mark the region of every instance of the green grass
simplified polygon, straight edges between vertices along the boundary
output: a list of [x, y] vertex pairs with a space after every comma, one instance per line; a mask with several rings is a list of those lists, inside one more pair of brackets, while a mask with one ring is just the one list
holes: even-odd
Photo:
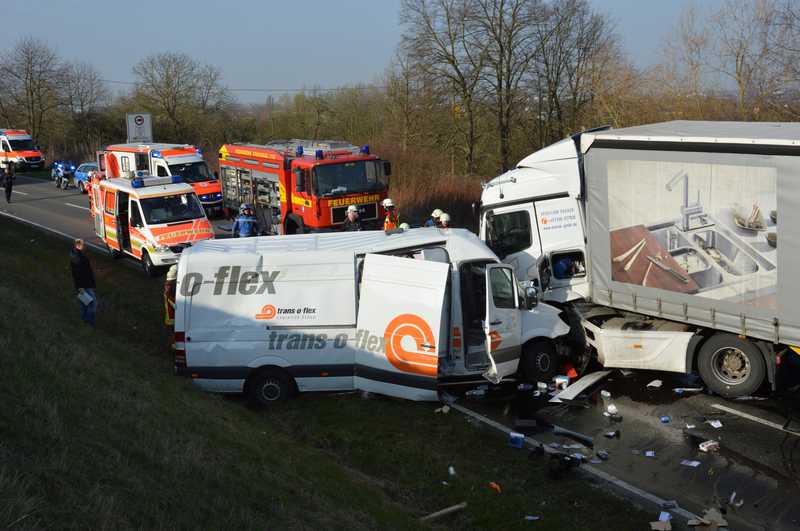
[[[580, 479], [547, 480], [543, 473], [543, 463], [507, 446], [500, 437], [472, 425], [454, 411], [447, 415], [434, 414], [437, 405], [355, 395], [303, 395], [276, 410], [252, 411], [239, 399], [202, 393], [184, 379], [173, 377], [167, 336], [162, 325], [161, 281], [144, 278], [139, 270], [97, 255], [90, 255], [98, 282], [98, 329], [92, 330], [80, 323], [68, 268], [68, 243], [0, 218], [0, 253], [3, 273], [0, 277], [0, 365], [4, 381], [0, 393], [0, 528], [29, 529], [398, 529], [419, 527], [418, 517], [465, 500], [469, 508], [432, 524], [441, 528], [638, 530], [645, 528], [650, 516]], [[504, 490], [498, 495], [486, 485], [497, 481]], [[540, 522], [524, 522], [527, 514], [542, 516]], [[457, 478], [446, 477], [450, 464], [457, 469]]]

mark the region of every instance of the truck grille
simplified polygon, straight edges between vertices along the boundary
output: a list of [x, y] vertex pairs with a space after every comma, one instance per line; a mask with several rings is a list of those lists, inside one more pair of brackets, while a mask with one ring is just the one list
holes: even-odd
[[24, 158], [25, 162], [32, 163], [36, 163], [41, 162], [42, 158], [37, 156], [35, 157], [26, 157]]
[[[368, 204], [358, 205], [360, 218], [362, 220], [369, 220], [377, 218], [377, 203], [370, 203]], [[331, 208], [332, 224], [343, 223], [346, 218], [347, 205], [340, 207]]]

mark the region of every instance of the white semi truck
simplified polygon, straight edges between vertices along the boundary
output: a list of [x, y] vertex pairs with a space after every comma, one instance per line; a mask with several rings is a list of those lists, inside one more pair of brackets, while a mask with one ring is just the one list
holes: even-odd
[[178, 373], [190, 376], [199, 387], [212, 392], [247, 393], [255, 403], [266, 404], [283, 399], [293, 391], [336, 391], [357, 389], [416, 400], [436, 400], [444, 385], [494, 381], [516, 374], [521, 358], [540, 350], [553, 351], [559, 338], [569, 331], [558, 310], [547, 304], [537, 304], [534, 289], [519, 286], [512, 271], [478, 237], [466, 230], [429, 228], [389, 233], [374, 231], [212, 240], [200, 242], [184, 250], [179, 263], [175, 315], [175, 366]]
[[[648, 369], [686, 373], [697, 371], [710, 389], [726, 397], [749, 395], [767, 380], [774, 385], [776, 369], [784, 355], [800, 352], [800, 283], [791, 271], [800, 254], [800, 138], [800, 124], [676, 121], [621, 129], [601, 129], [578, 134], [529, 155], [514, 168], [485, 184], [479, 205], [481, 237], [502, 260], [513, 267], [518, 278], [538, 283], [542, 298], [565, 310], [571, 325], [569, 343], [573, 353], [595, 355], [605, 367]], [[543, 351], [536, 363], [542, 373], [552, 372], [558, 364]]]

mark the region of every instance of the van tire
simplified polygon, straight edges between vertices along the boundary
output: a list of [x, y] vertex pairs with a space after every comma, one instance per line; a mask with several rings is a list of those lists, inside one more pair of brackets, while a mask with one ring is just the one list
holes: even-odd
[[158, 273], [158, 269], [152, 262], [147, 251], [143, 249], [141, 261], [143, 270], [148, 276], [152, 278], [156, 277]]
[[247, 381], [247, 393], [250, 404], [255, 407], [269, 407], [285, 401], [294, 393], [295, 387], [293, 380], [281, 370], [277, 369], [265, 369], [258, 372]]
[[764, 357], [756, 345], [749, 341], [732, 334], [723, 333], [714, 335], [705, 342], [701, 348], [697, 360], [697, 367], [701, 377], [710, 390], [723, 397], [730, 398], [750, 395], [760, 387], [765, 379], [766, 369]]
[[106, 244], [106, 247], [108, 251], [110, 257], [115, 260], [121, 258], [122, 254], [120, 251], [118, 251], [110, 246], [110, 245]]
[[522, 357], [520, 361], [520, 370], [523, 376], [527, 381], [534, 382], [541, 381], [548, 382], [557, 374], [559, 367], [556, 349], [552, 341], [545, 339], [536, 339], [528, 342], [523, 346]]

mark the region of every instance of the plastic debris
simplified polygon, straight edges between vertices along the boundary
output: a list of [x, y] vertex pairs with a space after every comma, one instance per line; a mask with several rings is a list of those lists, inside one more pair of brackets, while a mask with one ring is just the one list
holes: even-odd
[[714, 428], [717, 429], [721, 428], [723, 426], [722, 422], [716, 419], [711, 419], [713, 420], [705, 421]]
[[645, 456], [648, 457], [655, 457], [655, 455], [656, 455], [654, 450], [649, 450], [645, 451]]
[[620, 437], [620, 430], [616, 430], [614, 431], [605, 432], [604, 435], [607, 438], [611, 439]]
[[495, 492], [499, 494], [502, 493], [502, 489], [500, 485], [496, 482], [492, 482], [488, 483], [488, 487], [495, 491]]
[[526, 515], [524, 519], [526, 520], [524, 521], [537, 521], [541, 519], [541, 517], [539, 516], [530, 515]]
[[[558, 393], [550, 402], [556, 402], [562, 400], [573, 400], [589, 388], [597, 383], [604, 378], [611, 374], [610, 370], [599, 371], [588, 374], [579, 379]], [[557, 380], [562, 377], [557, 376], [555, 382], [557, 388], [560, 388], [562, 382]], [[567, 384], [569, 381], [567, 378]]]
[[570, 454], [570, 456], [575, 459], [579, 462], [582, 462], [587, 460], [587, 456], [579, 452], [577, 452]]
[[561, 390], [565, 390], [569, 385], [569, 377], [565, 375], [556, 375], [553, 379], [556, 389]]
[[728, 502], [728, 504], [732, 506], [737, 508], [741, 508], [744, 504], [744, 500], [742, 499], [737, 500], [737, 492], [733, 491], [730, 496]]
[[712, 440], [708, 440], [699, 444], [699, 449], [704, 452], [714, 452], [719, 450], [720, 446], [718, 441]]
[[466, 391], [465, 396], [476, 397], [481, 397], [486, 395], [486, 390], [482, 389], [473, 389], [473, 390]]
[[668, 521], [672, 519], [672, 515], [669, 512], [665, 511], [661, 511], [659, 517], [659, 521]]
[[651, 530], [662, 531], [672, 531], [671, 522], [672, 516], [669, 512], [665, 511], [661, 511], [659, 515], [658, 521], [649, 523]]
[[684, 466], [692, 467], [693, 468], [698, 468], [701, 463], [700, 461], [694, 460], [682, 460], [680, 464]]
[[662, 424], [667, 424], [669, 423], [671, 419], [670, 416], [665, 415], [660, 417], [660, 420]]
[[609, 391], [605, 390], [601, 390], [601, 392], [600, 393], [603, 398], [607, 399], [611, 398], [611, 394]]
[[452, 465], [448, 467], [448, 475], [451, 477], [455, 477], [457, 474], [455, 469]]
[[701, 529], [715, 530], [721, 527], [727, 527], [728, 523], [718, 509], [713, 508], [705, 511], [702, 518], [692, 519], [687, 522], [687, 525]]
[[460, 504], [454, 505], [420, 518], [420, 521], [428, 521], [445, 516], [464, 509], [468, 506], [466, 502], [461, 502]]
[[537, 382], [537, 388], [540, 390], [545, 391], [549, 388], [547, 383], [543, 382]]
[[511, 431], [509, 434], [509, 443], [512, 447], [520, 449], [524, 447], [525, 435], [521, 433]]
[[609, 415], [613, 416], [618, 414], [618, 408], [613, 404], [609, 404], [606, 411]]
[[694, 424], [688, 424], [687, 422], [686, 427], [686, 429], [695, 429], [696, 427], [696, 425]]
[[652, 381], [645, 386], [648, 388], [660, 388], [662, 385], [662, 381], [658, 379]]
[[609, 456], [608, 452], [604, 450], [598, 450], [595, 452], [597, 457], [603, 461], [608, 460]]
[[673, 390], [676, 394], [693, 393], [701, 392], [705, 389], [703, 387], [700, 387], [696, 388], [674, 388]]
[[440, 413], [445, 414], [449, 413], [450, 407], [449, 405], [444, 405], [441, 407], [436, 409], [435, 412], [436, 413]]

